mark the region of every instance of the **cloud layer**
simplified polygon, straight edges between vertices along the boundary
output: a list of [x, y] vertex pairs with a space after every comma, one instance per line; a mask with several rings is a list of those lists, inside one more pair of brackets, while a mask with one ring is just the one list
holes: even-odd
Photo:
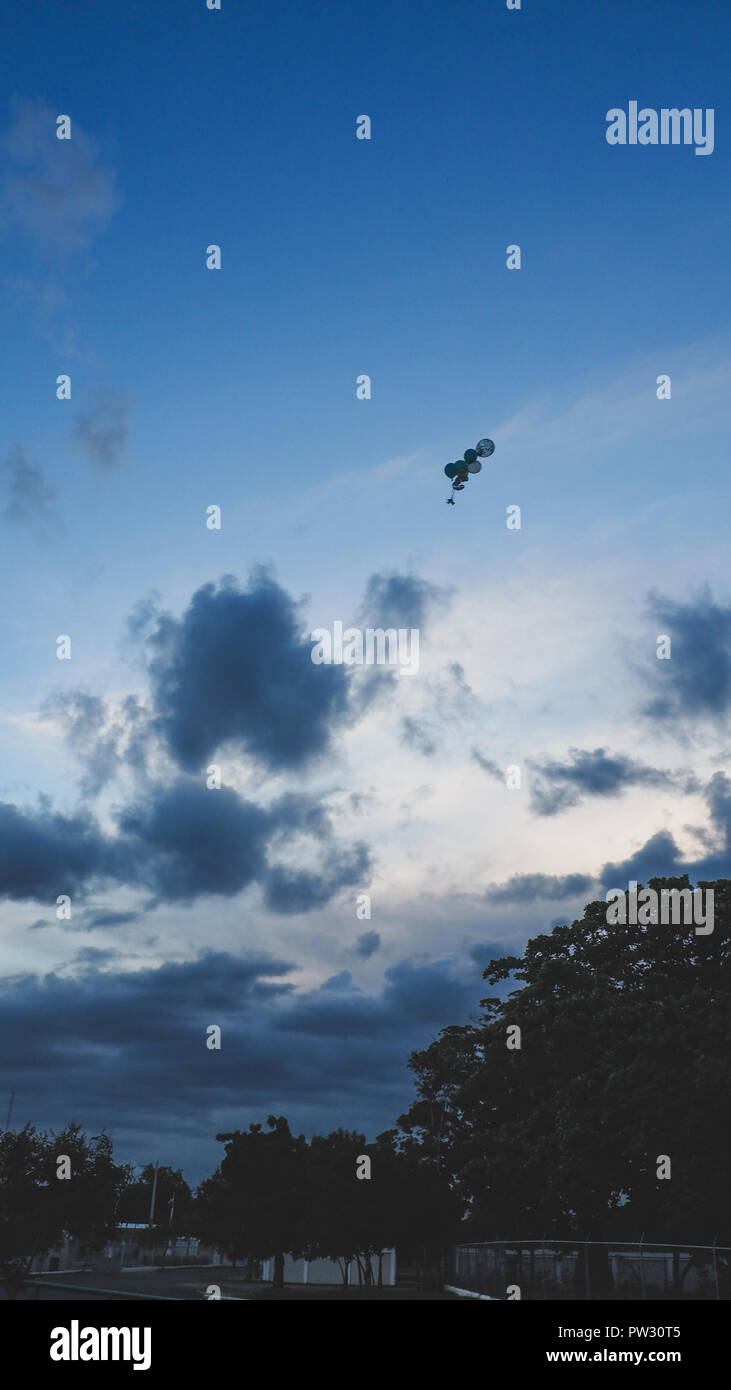
[[[18, 1121], [42, 1115], [44, 1124], [62, 1124], [72, 1115], [90, 1127], [105, 1125], [127, 1157], [133, 1144], [147, 1144], [150, 1131], [170, 1157], [182, 1134], [196, 1167], [187, 1176], [200, 1178], [219, 1161], [213, 1137], [217, 1129], [245, 1125], [274, 1109], [308, 1131], [329, 1129], [338, 1124], [366, 1127], [373, 1133], [388, 1126], [411, 1099], [412, 1088], [406, 1065], [410, 1050], [425, 1043], [443, 1024], [467, 1020], [484, 990], [481, 973], [483, 957], [458, 971], [455, 960], [401, 961], [386, 972], [380, 993], [366, 994], [342, 977], [304, 995], [294, 996], [294, 963], [260, 953], [241, 957], [209, 950], [194, 960], [131, 972], [103, 969], [107, 961], [87, 951], [77, 954], [72, 975], [30, 975], [0, 984], [0, 1087], [12, 1084], [18, 1095]], [[221, 1029], [221, 1051], [206, 1049], [206, 1028], [215, 1022]]]
[[[0, 897], [54, 903], [61, 893], [82, 901], [95, 888], [112, 884], [146, 890], [152, 903], [192, 902], [203, 896], [234, 896], [256, 883], [260, 886], [267, 906], [275, 913], [292, 914], [323, 906], [345, 886], [363, 884], [371, 873], [370, 855], [365, 844], [343, 845], [335, 838], [327, 812], [315, 797], [285, 795], [265, 810], [228, 788], [211, 789], [191, 779], [181, 778], [168, 786], [156, 788], [116, 811], [118, 835], [107, 835], [91, 815], [63, 815], [42, 803], [37, 810], [20, 810], [11, 803], [0, 803]], [[289, 836], [305, 837], [312, 867], [292, 867], [277, 857]]]

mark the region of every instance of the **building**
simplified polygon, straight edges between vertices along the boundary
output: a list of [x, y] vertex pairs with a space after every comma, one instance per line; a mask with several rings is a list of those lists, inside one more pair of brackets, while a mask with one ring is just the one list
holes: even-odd
[[[336, 1260], [324, 1259], [295, 1259], [288, 1253], [284, 1259], [284, 1283], [307, 1285], [331, 1285], [357, 1287], [361, 1284], [357, 1260], [348, 1263], [345, 1280], [341, 1263]], [[393, 1287], [396, 1283], [396, 1249], [390, 1248], [383, 1251], [380, 1257], [382, 1286]], [[274, 1275], [274, 1258], [262, 1261], [262, 1280], [272, 1283]], [[370, 1258], [371, 1279], [374, 1286], [378, 1285], [379, 1265], [379, 1256], [373, 1254]]]

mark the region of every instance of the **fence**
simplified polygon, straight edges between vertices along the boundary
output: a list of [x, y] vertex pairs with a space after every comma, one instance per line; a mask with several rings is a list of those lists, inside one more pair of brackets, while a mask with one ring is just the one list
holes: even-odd
[[460, 1289], [502, 1300], [518, 1298], [580, 1301], [598, 1299], [635, 1300], [721, 1300], [731, 1298], [731, 1248], [718, 1246], [666, 1245], [643, 1243], [542, 1240], [492, 1242], [457, 1246], [450, 1283]]

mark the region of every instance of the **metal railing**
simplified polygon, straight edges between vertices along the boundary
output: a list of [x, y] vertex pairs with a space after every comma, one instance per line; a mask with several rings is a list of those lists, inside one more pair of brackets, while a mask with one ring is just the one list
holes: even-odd
[[731, 1247], [637, 1242], [557, 1241], [545, 1238], [532, 1240], [488, 1242], [456, 1246], [450, 1283], [455, 1287], [496, 1299], [551, 1300], [722, 1300], [731, 1298]]

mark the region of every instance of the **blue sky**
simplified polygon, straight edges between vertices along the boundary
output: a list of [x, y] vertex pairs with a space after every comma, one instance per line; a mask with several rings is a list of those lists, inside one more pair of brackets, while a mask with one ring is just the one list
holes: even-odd
[[[476, 1011], [488, 950], [517, 945], [609, 884], [603, 870], [722, 872], [730, 822], [725, 778], [731, 698], [728, 437], [731, 361], [728, 303], [727, 7], [616, 1], [611, 7], [484, 3], [288, 5], [169, 0], [115, 6], [26, 2], [3, 33], [1, 149], [3, 356], [0, 743], [2, 962], [15, 1027], [36, 1040], [8, 1061], [1, 1084], [16, 1087], [18, 1121], [108, 1123], [125, 1157], [183, 1162], [197, 1178], [217, 1161], [212, 1133], [279, 1109], [306, 1131], [353, 1124], [375, 1134], [409, 1104], [408, 1052]], [[397, 680], [307, 664], [312, 627], [383, 620], [420, 627], [420, 673]], [[688, 146], [612, 147], [605, 140], [607, 110], [630, 102], [715, 110], [715, 151], [701, 158]], [[494, 457], [448, 511], [443, 466], [486, 433], [497, 442]], [[200, 1042], [212, 1009], [225, 1012], [231, 1049], [211, 1058]], [[205, 790], [205, 759], [223, 766], [224, 792]], [[71, 922], [54, 918], [63, 883], [74, 885]], [[53, 1033], [45, 991], [62, 1006], [65, 1033]], [[655, 659], [660, 632], [673, 633], [673, 661]], [[357, 893], [372, 893], [372, 919], [355, 919]], [[72, 116], [72, 141], [55, 140], [57, 114]], [[372, 140], [355, 139], [356, 116], [371, 116]], [[208, 244], [221, 245], [222, 270], [205, 269]], [[504, 768], [522, 768], [521, 790], [505, 790]], [[55, 399], [58, 374], [71, 375], [71, 401]], [[55, 659], [60, 633], [72, 636], [72, 660]], [[205, 529], [208, 505], [222, 507], [222, 530]], [[506, 269], [506, 247], [521, 245], [522, 269]], [[372, 377], [372, 399], [355, 398], [359, 374]], [[671, 375], [672, 399], [657, 400], [658, 375]], [[506, 528], [506, 508], [521, 507], [521, 530]]]

